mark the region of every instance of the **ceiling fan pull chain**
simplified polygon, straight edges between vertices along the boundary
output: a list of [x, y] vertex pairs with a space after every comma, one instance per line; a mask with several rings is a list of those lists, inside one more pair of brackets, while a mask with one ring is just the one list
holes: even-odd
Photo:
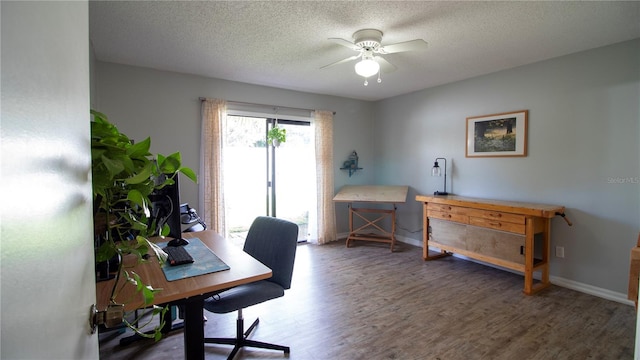
[[381, 73], [379, 70], [378, 75], [378, 77], [377, 82], [380, 83], [382, 82], [381, 77]]
[[367, 78], [365, 78], [364, 82], [364, 86], [367, 86], [368, 84]]

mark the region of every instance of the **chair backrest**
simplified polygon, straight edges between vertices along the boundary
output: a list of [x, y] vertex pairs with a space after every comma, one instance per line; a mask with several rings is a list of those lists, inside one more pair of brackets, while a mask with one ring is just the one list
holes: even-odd
[[261, 216], [256, 218], [250, 228], [244, 246], [244, 251], [258, 260], [271, 269], [273, 274], [269, 281], [277, 283], [281, 286], [286, 289], [290, 288], [297, 244], [298, 230], [298, 226], [289, 221], [272, 217]]

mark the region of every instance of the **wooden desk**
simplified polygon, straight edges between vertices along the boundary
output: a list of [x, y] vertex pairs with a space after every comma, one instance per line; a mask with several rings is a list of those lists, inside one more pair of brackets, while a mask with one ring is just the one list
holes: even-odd
[[[204, 359], [204, 333], [203, 310], [204, 300], [212, 293], [240, 285], [269, 278], [273, 275], [270, 269], [240, 249], [231, 244], [219, 235], [212, 231], [184, 233], [183, 237], [187, 239], [197, 237], [231, 268], [227, 270], [168, 282], [155, 257], [150, 258], [148, 262], [136, 265], [129, 269], [134, 271], [148, 284], [156, 288], [164, 289], [155, 295], [154, 304], [172, 304], [184, 306], [184, 335], [185, 359]], [[135, 286], [127, 286], [116, 296], [116, 302], [125, 304], [125, 311], [130, 311], [143, 307], [144, 302], [141, 296], [135, 296]], [[114, 280], [97, 283], [97, 299], [98, 309], [105, 309], [108, 304]], [[151, 239], [155, 241], [167, 241], [159, 239]]]
[[[362, 240], [389, 243], [393, 253], [395, 242], [395, 214], [396, 208], [395, 204], [400, 203], [405, 203], [408, 191], [408, 186], [345, 186], [332, 198], [336, 202], [345, 202], [349, 203], [349, 234], [346, 241], [346, 246], [349, 247], [351, 241], [356, 240]], [[354, 203], [370, 203], [391, 204], [393, 209], [356, 208], [351, 205]], [[391, 231], [386, 230], [378, 223], [387, 218], [391, 218]], [[363, 225], [356, 227], [354, 224], [354, 215], [363, 221]], [[366, 217], [364, 214], [379, 214], [378, 217], [372, 220]]]
[[[418, 195], [415, 200], [423, 202], [423, 258], [428, 261], [455, 253], [496, 265], [524, 273], [524, 293], [530, 295], [549, 286], [550, 228], [550, 219], [559, 214], [564, 215], [564, 207], [560, 206], [470, 198], [458, 196], [432, 196]], [[429, 244], [441, 249], [441, 254], [431, 257], [428, 252]], [[534, 285], [533, 272], [541, 271], [541, 280]], [[535, 242], [539, 243], [539, 258], [535, 257]]]

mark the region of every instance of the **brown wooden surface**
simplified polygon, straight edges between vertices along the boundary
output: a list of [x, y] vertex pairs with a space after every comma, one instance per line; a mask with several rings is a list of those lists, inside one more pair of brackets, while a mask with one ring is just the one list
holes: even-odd
[[525, 223], [525, 216], [520, 214], [516, 214], [499, 211], [494, 211], [478, 209], [473, 209], [469, 208], [467, 213], [470, 217], [474, 217], [479, 218], [503, 222], [507, 222], [524, 225]]
[[451, 248], [466, 249], [467, 226], [463, 224], [451, 221], [430, 218], [429, 223], [431, 230], [429, 241], [430, 246], [435, 246], [433, 242], [437, 242], [440, 245], [445, 245], [451, 247]]
[[466, 224], [469, 222], [469, 218], [467, 215], [456, 213], [452, 213], [432, 210], [428, 210], [427, 215], [429, 217], [455, 222]]
[[[160, 304], [230, 288], [235, 286], [268, 278], [272, 276], [271, 270], [211, 230], [202, 232], [184, 233], [183, 237], [187, 239], [197, 237], [231, 268], [230, 269], [214, 273], [168, 282], [154, 255], [148, 261], [125, 269], [129, 271], [134, 271], [142, 278], [144, 282], [156, 288], [160, 288], [163, 290], [155, 295], [154, 304]], [[116, 302], [125, 304], [125, 311], [135, 310], [144, 306], [142, 298], [135, 294], [135, 287], [128, 284], [117, 295]], [[104, 309], [108, 304], [114, 280], [96, 283], [97, 303], [99, 309]], [[166, 239], [155, 238], [151, 241], [166, 241]], [[119, 283], [124, 283], [122, 277]]]
[[524, 251], [525, 241], [525, 236], [502, 231], [492, 231], [494, 230], [478, 227], [468, 227], [469, 232], [473, 236], [469, 236], [467, 243], [467, 248], [473, 252], [487, 255], [502, 260], [518, 264], [523, 265], [525, 261]]
[[453, 222], [434, 219], [429, 221], [432, 228], [432, 233], [430, 241], [430, 246], [447, 246], [448, 250], [459, 254], [463, 250], [473, 254], [483, 255], [487, 258], [491, 258], [493, 263], [501, 261], [507, 262], [510, 268], [520, 271], [524, 271], [524, 256], [521, 252], [521, 247], [525, 247], [525, 236], [502, 231], [495, 231], [481, 227], [467, 226]]
[[525, 234], [525, 223], [517, 224], [509, 222], [497, 220], [483, 218], [473, 217], [469, 217], [469, 224], [482, 227], [491, 228], [497, 230], [515, 233], [521, 234]]
[[[349, 205], [349, 223], [350, 231], [346, 241], [346, 246], [349, 247], [352, 241], [360, 240], [365, 241], [381, 242], [390, 244], [390, 250], [393, 252], [395, 244], [395, 209], [381, 209], [355, 208]], [[391, 230], [389, 231], [383, 228], [382, 223], [386, 218], [390, 218], [391, 226]], [[356, 226], [355, 218], [360, 219], [360, 224]], [[374, 218], [367, 218], [366, 214], [372, 214]]]
[[564, 206], [543, 204], [484, 199], [451, 195], [446, 196], [424, 195], [417, 195], [416, 200], [420, 202], [449, 205], [454, 206], [460, 206], [477, 209], [491, 210], [517, 214], [526, 215], [549, 218], [556, 216], [555, 212], [564, 213]]
[[[564, 207], [560, 206], [463, 197], [454, 195], [440, 196], [418, 195], [415, 200], [423, 202], [424, 221], [423, 244], [423, 260], [435, 260], [449, 253], [455, 253], [496, 265], [524, 272], [524, 293], [531, 295], [549, 286], [550, 230], [550, 218], [564, 212]], [[536, 259], [534, 255], [535, 235], [541, 233], [542, 249], [541, 258]], [[437, 247], [442, 251], [440, 255], [431, 255], [428, 251], [429, 245]], [[444, 220], [445, 224], [435, 224], [430, 233], [430, 219]], [[534, 281], [533, 272], [541, 272], [540, 281]], [[521, 255], [521, 247], [524, 251], [524, 256]]]

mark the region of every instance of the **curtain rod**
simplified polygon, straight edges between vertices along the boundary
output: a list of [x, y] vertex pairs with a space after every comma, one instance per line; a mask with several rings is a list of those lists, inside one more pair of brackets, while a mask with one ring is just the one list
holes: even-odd
[[[312, 111], [316, 111], [315, 109], [311, 109], [299, 108], [284, 106], [272, 105], [255, 103], [236, 101], [230, 101], [229, 99], [228, 103], [232, 103], [239, 104], [248, 105], [261, 106], [279, 108], [283, 108], [297, 110]], [[208, 99], [204, 97], [200, 97], [199, 100], [204, 101]], [[331, 112], [335, 115], [336, 113], [335, 111]]]

